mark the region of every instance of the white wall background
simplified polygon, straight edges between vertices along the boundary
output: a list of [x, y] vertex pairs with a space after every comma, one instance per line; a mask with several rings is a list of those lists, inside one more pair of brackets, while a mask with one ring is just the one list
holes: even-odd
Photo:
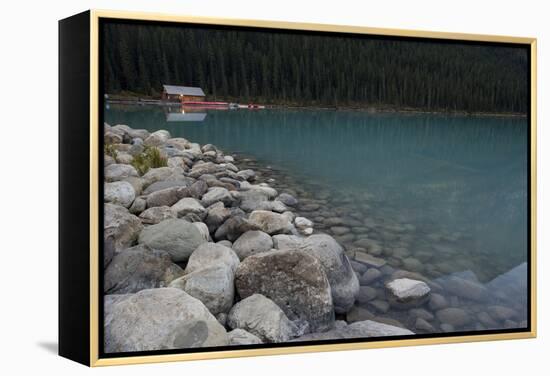
[[[539, 339], [326, 353], [106, 368], [94, 370], [101, 375], [149, 375], [159, 372], [207, 375], [255, 374], [268, 375], [392, 374], [453, 375], [483, 374], [512, 375], [529, 373], [542, 374], [548, 370], [549, 334], [550, 261], [546, 253], [550, 240], [548, 231], [549, 179], [543, 169], [550, 161], [549, 149], [543, 148], [550, 140], [547, 128], [549, 91], [550, 39], [546, 2], [533, 0], [497, 1], [464, 0], [449, 2], [434, 0], [366, 1], [354, 0], [322, 1], [275, 0], [269, 1], [147, 0], [107, 0], [59, 2], [12, 0], [3, 3], [1, 27], [0, 90], [2, 115], [0, 119], [0, 176], [0, 276], [1, 280], [0, 309], [0, 368], [3, 375], [43, 373], [62, 375], [87, 374], [91, 370], [55, 355], [57, 338], [57, 20], [90, 8], [146, 11], [224, 17], [358, 25], [377, 27], [433, 30], [537, 37], [539, 42], [538, 102], [539, 190], [538, 245], [539, 263]], [[81, 205], [88, 205], [84, 195]]]

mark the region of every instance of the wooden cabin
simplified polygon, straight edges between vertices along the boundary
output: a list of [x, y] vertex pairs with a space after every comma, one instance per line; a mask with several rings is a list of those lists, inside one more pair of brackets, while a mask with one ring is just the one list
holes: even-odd
[[163, 85], [162, 99], [166, 101], [183, 102], [200, 102], [205, 101], [205, 94], [201, 88], [197, 87], [176, 86], [172, 85]]

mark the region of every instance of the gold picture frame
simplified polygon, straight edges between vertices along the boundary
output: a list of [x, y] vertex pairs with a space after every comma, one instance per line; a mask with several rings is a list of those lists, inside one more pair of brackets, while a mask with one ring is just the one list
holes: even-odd
[[[94, 367], [101, 366], [225, 358], [288, 354], [393, 347], [514, 339], [535, 338], [537, 333], [536, 300], [536, 187], [537, 183], [536, 172], [536, 128], [537, 42], [535, 38], [440, 32], [376, 28], [367, 27], [239, 19], [200, 17], [155, 13], [128, 12], [104, 10], [91, 10], [84, 15], [89, 18], [89, 128], [89, 219], [89, 323], [89, 342], [85, 348], [89, 349], [89, 359], [82, 362]], [[270, 29], [280, 29], [377, 35], [378, 36], [423, 38], [467, 41], [522, 44], [530, 47], [530, 170], [530, 266], [530, 330], [511, 333], [444, 336], [429, 338], [393, 339], [347, 343], [316, 344], [293, 346], [186, 353], [131, 356], [101, 358], [99, 354], [99, 331], [102, 330], [98, 306], [101, 295], [99, 290], [100, 268], [98, 236], [99, 230], [99, 185], [101, 181], [99, 174], [100, 151], [99, 112], [100, 104], [99, 81], [99, 19], [110, 19], [180, 23], [194, 23], [206, 25], [237, 26]], [[65, 354], [60, 349], [61, 355], [71, 358], [70, 354]]]

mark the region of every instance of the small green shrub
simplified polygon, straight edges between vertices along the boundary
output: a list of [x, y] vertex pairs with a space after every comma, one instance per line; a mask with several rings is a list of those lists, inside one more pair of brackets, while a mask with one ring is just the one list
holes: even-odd
[[117, 151], [113, 144], [107, 143], [105, 143], [104, 146], [104, 152], [105, 154], [110, 156], [114, 159], [116, 159], [117, 155]]
[[152, 168], [164, 167], [167, 166], [167, 158], [162, 156], [159, 149], [155, 147], [151, 147], [145, 146], [144, 151], [134, 157], [131, 164], [137, 170], [140, 175], [142, 175], [146, 173]]

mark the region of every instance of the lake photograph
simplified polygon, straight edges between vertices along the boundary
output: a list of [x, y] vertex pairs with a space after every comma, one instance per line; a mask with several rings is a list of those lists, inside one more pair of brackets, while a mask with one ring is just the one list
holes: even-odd
[[530, 328], [530, 126], [529, 47], [513, 44], [181, 23], [155, 23], [110, 19], [100, 23], [101, 166], [103, 231], [100, 318], [103, 329], [100, 342], [104, 355], [181, 350], [243, 349], [381, 340], [385, 338], [406, 339], [525, 331]]

